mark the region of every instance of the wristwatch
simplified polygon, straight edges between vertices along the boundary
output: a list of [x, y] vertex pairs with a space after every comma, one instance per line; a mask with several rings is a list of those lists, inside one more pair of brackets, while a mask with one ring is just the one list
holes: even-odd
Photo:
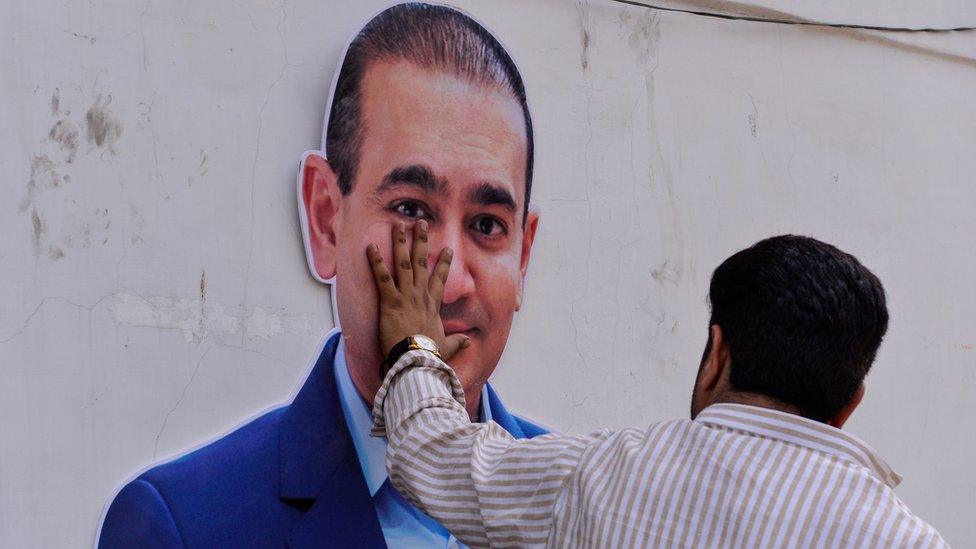
[[384, 378], [389, 368], [393, 366], [402, 355], [412, 350], [422, 350], [429, 351], [437, 357], [442, 358], [437, 345], [432, 339], [426, 336], [418, 335], [409, 336], [400, 341], [392, 347], [386, 359], [380, 366], [380, 377]]

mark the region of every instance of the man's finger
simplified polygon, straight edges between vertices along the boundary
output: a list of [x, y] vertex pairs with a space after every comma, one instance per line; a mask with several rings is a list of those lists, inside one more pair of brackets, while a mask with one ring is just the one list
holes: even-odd
[[443, 360], [446, 362], [455, 356], [464, 349], [470, 346], [470, 339], [468, 336], [461, 334], [455, 334], [450, 336], [448, 335], [444, 344], [439, 351]]
[[426, 220], [421, 219], [414, 224], [413, 233], [413, 248], [411, 253], [413, 266], [413, 276], [414, 284], [419, 288], [423, 288], [427, 287], [429, 278], [428, 261], [428, 225]]
[[371, 243], [367, 248], [367, 257], [370, 263], [375, 282], [380, 295], [381, 299], [387, 299], [394, 296], [396, 292], [396, 288], [391, 275], [376, 245]]
[[449, 274], [451, 262], [453, 258], [453, 251], [449, 248], [444, 248], [441, 252], [428, 283], [428, 292], [437, 308], [439, 309], [443, 298], [445, 285]]
[[394, 225], [393, 232], [393, 259], [395, 263], [396, 285], [401, 291], [413, 284], [413, 271], [406, 236], [404, 223], [401, 222]]

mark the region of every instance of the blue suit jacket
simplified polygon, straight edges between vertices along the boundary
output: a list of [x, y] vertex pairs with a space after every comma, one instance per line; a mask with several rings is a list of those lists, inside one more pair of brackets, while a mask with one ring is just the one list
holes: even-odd
[[[98, 547], [149, 547], [385, 547], [385, 542], [342, 410], [332, 367], [339, 338], [338, 333], [328, 340], [310, 375], [292, 403], [262, 415], [232, 433], [200, 449], [145, 472], [122, 489], [109, 508], [103, 524]], [[494, 420], [518, 439], [544, 434], [544, 429], [509, 413], [489, 386], [488, 395]]]

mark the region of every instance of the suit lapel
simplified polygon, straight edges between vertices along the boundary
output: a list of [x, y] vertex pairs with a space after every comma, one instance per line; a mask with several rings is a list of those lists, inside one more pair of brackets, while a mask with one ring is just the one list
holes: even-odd
[[337, 332], [329, 339], [301, 390], [285, 412], [279, 437], [279, 496], [284, 500], [309, 508], [292, 530], [288, 542], [289, 547], [315, 547], [330, 546], [385, 547], [382, 531], [342, 412], [333, 367], [339, 336]]
[[376, 547], [385, 548], [386, 544], [356, 454], [352, 451], [334, 470], [333, 476], [327, 482], [320, 496], [298, 525], [292, 530], [287, 547], [296, 548], [331, 547]]
[[[334, 373], [334, 360], [340, 338], [337, 332], [327, 342], [301, 390], [285, 412], [279, 437], [279, 495], [282, 499], [308, 509], [290, 532], [288, 546], [294, 548], [317, 547], [387, 547], [382, 532], [342, 410]], [[490, 384], [487, 391], [493, 419], [516, 438], [525, 438], [525, 433], [519, 421], [506, 409]]]

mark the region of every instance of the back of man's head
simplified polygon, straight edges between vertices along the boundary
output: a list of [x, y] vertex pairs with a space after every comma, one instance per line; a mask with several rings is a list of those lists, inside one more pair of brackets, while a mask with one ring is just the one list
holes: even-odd
[[709, 297], [712, 308], [711, 324], [720, 326], [731, 357], [729, 380], [733, 391], [765, 396], [796, 408], [804, 417], [827, 422], [853, 399], [871, 366], [888, 324], [885, 294], [880, 280], [854, 257], [830, 245], [809, 237], [786, 235], [766, 239], [730, 257], [715, 270], [711, 280]]
[[330, 164], [337, 176], [342, 194], [351, 192], [355, 178], [363, 139], [364, 123], [361, 107], [361, 85], [367, 69], [374, 63], [406, 61], [432, 71], [443, 72], [469, 82], [489, 87], [496, 87], [511, 95], [520, 105], [524, 119], [527, 139], [527, 153], [525, 171], [525, 203], [527, 208], [531, 189], [534, 154], [533, 129], [522, 78], [513, 60], [498, 40], [486, 29], [472, 18], [454, 8], [418, 2], [409, 2], [392, 6], [371, 19], [351, 42], [347, 50], [337, 79], [327, 125], [324, 132], [323, 148], [327, 150]]

